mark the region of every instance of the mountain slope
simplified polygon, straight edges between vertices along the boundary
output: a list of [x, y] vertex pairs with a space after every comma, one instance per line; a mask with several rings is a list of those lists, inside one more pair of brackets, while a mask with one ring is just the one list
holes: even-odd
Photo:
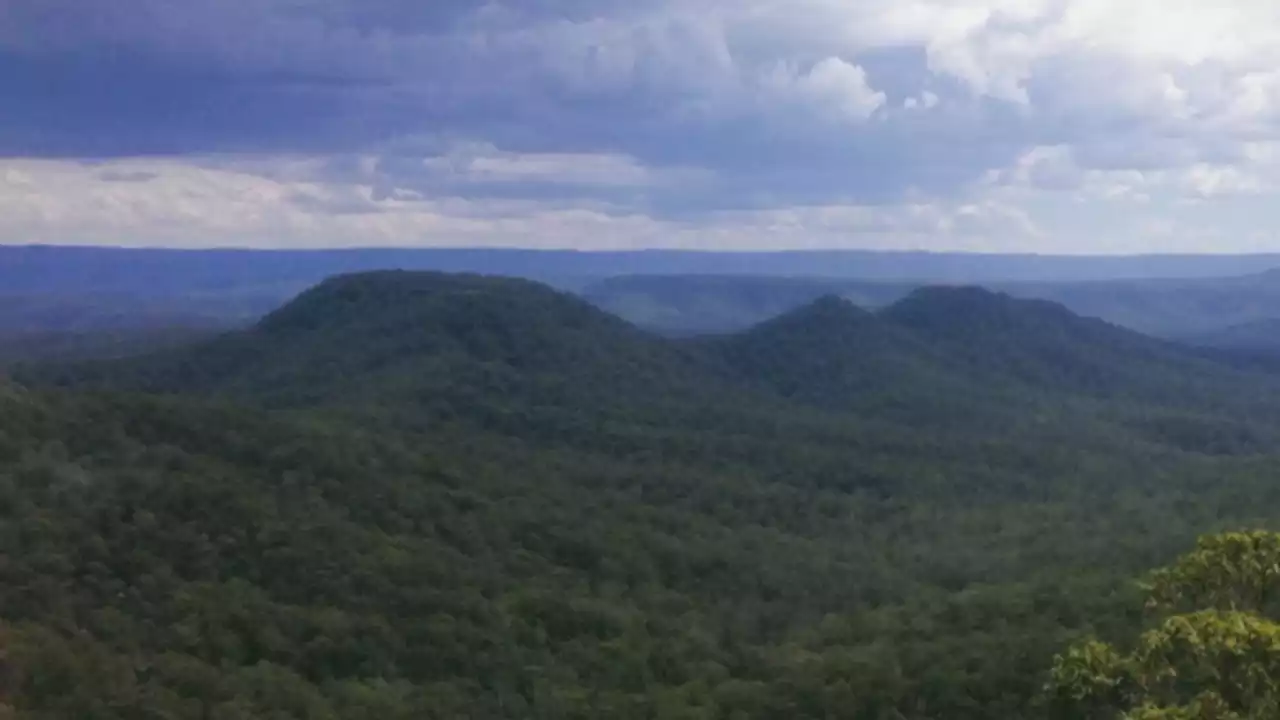
[[1222, 361], [1177, 344], [1159, 340], [1094, 319], [1079, 317], [1060, 305], [1046, 301], [1017, 299], [982, 288], [924, 288], [882, 312], [884, 318], [935, 344], [961, 372], [994, 373], [1035, 393], [1050, 403], [1070, 402], [1089, 415], [1116, 423], [1117, 437], [1127, 435], [1208, 454], [1261, 452], [1280, 440], [1280, 378], [1256, 368]]
[[1250, 274], [1216, 278], [1155, 279], [1068, 283], [1005, 283], [999, 288], [1016, 296], [1045, 299], [1065, 305], [1078, 314], [1103, 318], [1110, 322], [1161, 337], [1178, 338], [1212, 331], [1277, 316], [1280, 312], [1280, 270], [1268, 270]]
[[1002, 415], [1008, 420], [1013, 407], [1025, 407], [1025, 391], [1021, 397], [995, 374], [960, 373], [943, 350], [912, 332], [856, 306], [844, 298], [830, 295], [741, 333], [703, 341], [707, 347], [748, 382], [759, 382], [789, 399], [835, 411], [893, 420], [916, 426], [970, 426], [980, 418], [990, 422]]
[[674, 347], [654, 341], [628, 324], [573, 297], [529, 281], [423, 272], [381, 272], [335, 277], [306, 292], [247, 331], [228, 334], [213, 341], [137, 361], [81, 367], [86, 373], [77, 383], [94, 382], [95, 372], [105, 383], [154, 391], [177, 391], [252, 396], [256, 401], [285, 408], [351, 398], [394, 381], [410, 393], [446, 395], [465, 386], [485, 386], [536, 401], [541, 394], [590, 393], [594, 382], [612, 382], [612, 392], [638, 393], [683, 377], [680, 370], [691, 365]]
[[1019, 299], [978, 287], [933, 287], [921, 289], [883, 311], [883, 318], [933, 343], [958, 364], [999, 374], [1038, 387], [1107, 398], [1120, 397], [1158, 401], [1209, 399], [1213, 393], [1222, 392], [1231, 397], [1248, 386], [1250, 394], [1268, 383], [1262, 378], [1246, 377], [1226, 367], [1207, 362], [1184, 348], [1094, 319], [1081, 317], [1058, 304], [1046, 301]]
[[741, 333], [720, 338], [714, 344], [731, 364], [747, 372], [774, 378], [788, 396], [824, 388], [828, 396], [843, 396], [843, 389], [856, 394], [911, 378], [941, 359], [929, 348], [907, 333], [838, 296], [829, 295]]

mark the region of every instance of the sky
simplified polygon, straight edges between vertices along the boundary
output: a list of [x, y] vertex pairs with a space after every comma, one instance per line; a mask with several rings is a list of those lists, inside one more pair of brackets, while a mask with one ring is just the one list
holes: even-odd
[[595, 249], [911, 249], [1088, 254], [1278, 251], [1280, 243], [1280, 3], [1267, 0], [545, 0], [0, 0], [0, 242], [184, 247], [495, 246]]

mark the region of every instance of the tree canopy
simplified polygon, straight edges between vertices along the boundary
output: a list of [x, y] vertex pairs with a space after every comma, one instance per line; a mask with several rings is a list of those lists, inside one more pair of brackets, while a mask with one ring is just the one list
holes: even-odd
[[1148, 608], [1163, 615], [1156, 625], [1140, 635], [1133, 647], [1122, 651], [1096, 640], [1083, 641], [1056, 659], [1049, 691], [1063, 718], [1192, 718], [1207, 720], [1221, 718], [1260, 719], [1280, 716], [1280, 627], [1275, 602], [1280, 586], [1280, 533], [1253, 532], [1212, 535], [1201, 539], [1195, 551], [1151, 575]]

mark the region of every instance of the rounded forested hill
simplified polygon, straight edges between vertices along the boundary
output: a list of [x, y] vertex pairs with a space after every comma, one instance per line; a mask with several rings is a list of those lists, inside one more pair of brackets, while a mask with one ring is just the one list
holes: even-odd
[[708, 372], [703, 360], [682, 346], [651, 336], [569, 294], [526, 280], [428, 272], [387, 271], [336, 277], [321, 283], [246, 331], [230, 333], [209, 342], [126, 361], [25, 369], [26, 378], [41, 384], [230, 396], [273, 408], [357, 404], [410, 411], [423, 416], [467, 414], [481, 406], [502, 413], [501, 404], [550, 407], [570, 405], [594, 409], [645, 404], [671, 398], [705, 398], [726, 384]]
[[993, 373], [1034, 388], [1069, 395], [1179, 406], [1212, 406], [1219, 409], [1234, 402], [1262, 412], [1265, 404], [1280, 405], [1280, 384], [1264, 374], [1240, 372], [1225, 365], [1208, 361], [1191, 349], [1125, 329], [1094, 318], [1082, 317], [1051, 301], [1019, 299], [979, 287], [938, 287], [922, 288], [882, 311], [881, 317], [939, 348], [960, 372], [972, 369]]
[[983, 422], [1012, 421], [1009, 409], [1025, 406], [997, 373], [960, 372], [944, 348], [838, 296], [829, 295], [740, 333], [706, 340], [703, 345], [747, 382], [756, 382], [793, 401], [839, 413], [851, 413], [909, 423], [915, 426], [962, 426], [984, 418]]

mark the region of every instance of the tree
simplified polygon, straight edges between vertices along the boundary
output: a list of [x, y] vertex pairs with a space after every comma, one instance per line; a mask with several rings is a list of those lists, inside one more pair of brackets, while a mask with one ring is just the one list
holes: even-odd
[[1050, 704], [1062, 717], [1135, 720], [1195, 719], [1200, 720], [1248, 720], [1280, 717], [1280, 625], [1275, 605], [1280, 594], [1280, 533], [1252, 532], [1207, 536], [1200, 539], [1196, 550], [1166, 568], [1155, 571], [1145, 585], [1149, 595], [1148, 608], [1163, 617], [1141, 636], [1127, 653], [1095, 639], [1084, 640], [1056, 658], [1048, 688]]

